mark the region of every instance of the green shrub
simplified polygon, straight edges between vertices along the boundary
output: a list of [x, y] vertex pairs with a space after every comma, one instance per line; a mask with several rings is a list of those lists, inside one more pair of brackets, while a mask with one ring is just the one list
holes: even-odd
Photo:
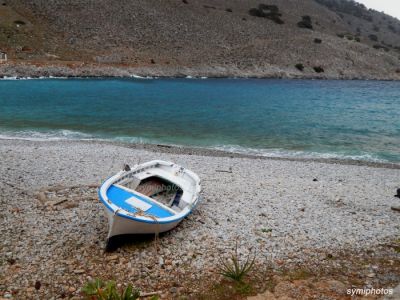
[[94, 281], [89, 282], [82, 288], [82, 292], [83, 292], [87, 299], [96, 300], [137, 300], [140, 296], [140, 290], [136, 289], [130, 284], [122, 291], [118, 292], [115, 281], [104, 282], [99, 279], [95, 279]]
[[299, 71], [303, 71], [304, 69], [304, 65], [301, 63], [296, 64], [295, 66]]
[[267, 14], [266, 18], [271, 20], [275, 22], [276, 24], [280, 24], [280, 25], [285, 23], [281, 18], [280, 19], [281, 15], [280, 13], [270, 13], [268, 14]]
[[397, 32], [396, 28], [392, 25], [388, 25], [388, 29], [394, 33], [398, 33]]
[[363, 15], [362, 18], [363, 19], [369, 22], [373, 22], [373, 17], [370, 15]]
[[280, 17], [283, 15], [279, 12], [279, 8], [275, 5], [270, 5], [260, 4], [257, 8], [253, 8], [249, 10], [249, 14], [252, 16], [266, 18], [273, 21], [277, 24], [284, 24], [284, 22]]
[[313, 68], [316, 73], [323, 73], [324, 71], [323, 67], [319, 66], [316, 66], [314, 67]]
[[376, 35], [372, 34], [371, 34], [368, 36], [371, 41], [376, 41], [374, 42], [378, 41], [378, 37]]
[[303, 28], [313, 30], [313, 27], [311, 17], [306, 15], [307, 16], [302, 16], [302, 20], [299, 22], [297, 24], [299, 28]]
[[318, 38], [315, 38], [314, 41], [314, 43], [319, 44], [323, 43], [322, 42], [322, 40]]
[[260, 4], [259, 7], [260, 10], [268, 10], [272, 12], [278, 13], [279, 12], [279, 8], [275, 5], [272, 5]]
[[249, 10], [249, 14], [252, 16], [261, 17], [265, 17], [265, 13], [261, 10], [257, 8], [252, 8]]
[[389, 48], [382, 45], [376, 44], [372, 46], [374, 47], [373, 48], [377, 49], [378, 50], [382, 49], [387, 52], [391, 50]]

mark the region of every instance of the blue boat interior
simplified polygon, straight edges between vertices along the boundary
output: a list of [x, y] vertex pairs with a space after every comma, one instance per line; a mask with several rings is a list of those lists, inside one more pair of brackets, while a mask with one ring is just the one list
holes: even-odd
[[127, 191], [117, 186], [111, 185], [107, 192], [107, 196], [109, 200], [117, 206], [129, 212], [134, 213], [138, 211], [135, 207], [127, 202], [127, 200], [133, 201], [136, 199], [142, 203], [144, 202], [152, 206], [144, 212], [147, 214], [154, 216], [158, 218], [164, 218], [169, 217], [174, 215], [172, 212], [157, 204], [141, 196]]

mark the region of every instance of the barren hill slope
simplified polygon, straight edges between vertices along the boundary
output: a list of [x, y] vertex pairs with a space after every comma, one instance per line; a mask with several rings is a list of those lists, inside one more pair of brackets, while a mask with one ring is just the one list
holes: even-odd
[[[12, 60], [10, 64], [0, 66], [0, 74], [10, 75], [14, 72], [40, 74], [45, 64], [47, 75], [111, 75], [126, 75], [131, 73], [157, 75], [234, 76], [287, 77], [364, 78], [400, 79], [400, 21], [346, 0], [270, 0], [266, 1], [220, 0], [75, 0], [71, 1], [53, 0], [0, 0], [0, 49], [7, 52]], [[20, 67], [30, 65], [28, 69]]]

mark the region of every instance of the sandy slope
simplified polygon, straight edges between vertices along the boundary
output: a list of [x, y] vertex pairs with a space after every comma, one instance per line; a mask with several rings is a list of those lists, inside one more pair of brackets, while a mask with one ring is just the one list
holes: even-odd
[[[351, 11], [341, 12], [330, 9], [314, 0], [295, 1], [287, 0], [272, 0], [265, 3], [257, 0], [225, 0], [221, 1], [207, 0], [186, 1], [176, 0], [143, 0], [111, 2], [107, 0], [90, 1], [84, 0], [69, 1], [25, 0], [13, 0], [0, 6], [0, 49], [7, 52], [13, 63], [8, 68], [0, 65], [0, 75], [39, 76], [53, 75], [72, 76], [102, 75], [114, 76], [138, 73], [145, 75], [176, 76], [188, 75], [195, 76], [205, 76], [337, 78], [400, 79], [400, 20], [375, 11], [362, 10], [363, 14], [371, 18], [356, 17]], [[275, 5], [283, 24], [267, 18], [250, 15], [248, 10], [258, 8], [260, 4]], [[300, 28], [298, 24], [304, 16], [310, 16], [312, 29]], [[50, 66], [58, 61], [64, 63], [59, 69]], [[87, 65], [74, 67], [71, 60]], [[303, 64], [304, 70], [298, 70], [296, 64]], [[31, 63], [31, 68], [24, 68], [24, 62]], [[317, 72], [314, 68], [322, 68], [323, 72]]]

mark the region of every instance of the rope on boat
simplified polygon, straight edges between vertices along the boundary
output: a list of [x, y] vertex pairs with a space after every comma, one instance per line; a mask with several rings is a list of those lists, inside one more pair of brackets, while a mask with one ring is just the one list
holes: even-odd
[[147, 217], [151, 219], [155, 222], [156, 226], [155, 237], [155, 251], [157, 254], [158, 250], [159, 234], [160, 228], [160, 224], [158, 221], [157, 217], [151, 214], [147, 213], [141, 209], [136, 207], [135, 208], [137, 211], [131, 215], [133, 215], [133, 217], [141, 216], [142, 217]]

